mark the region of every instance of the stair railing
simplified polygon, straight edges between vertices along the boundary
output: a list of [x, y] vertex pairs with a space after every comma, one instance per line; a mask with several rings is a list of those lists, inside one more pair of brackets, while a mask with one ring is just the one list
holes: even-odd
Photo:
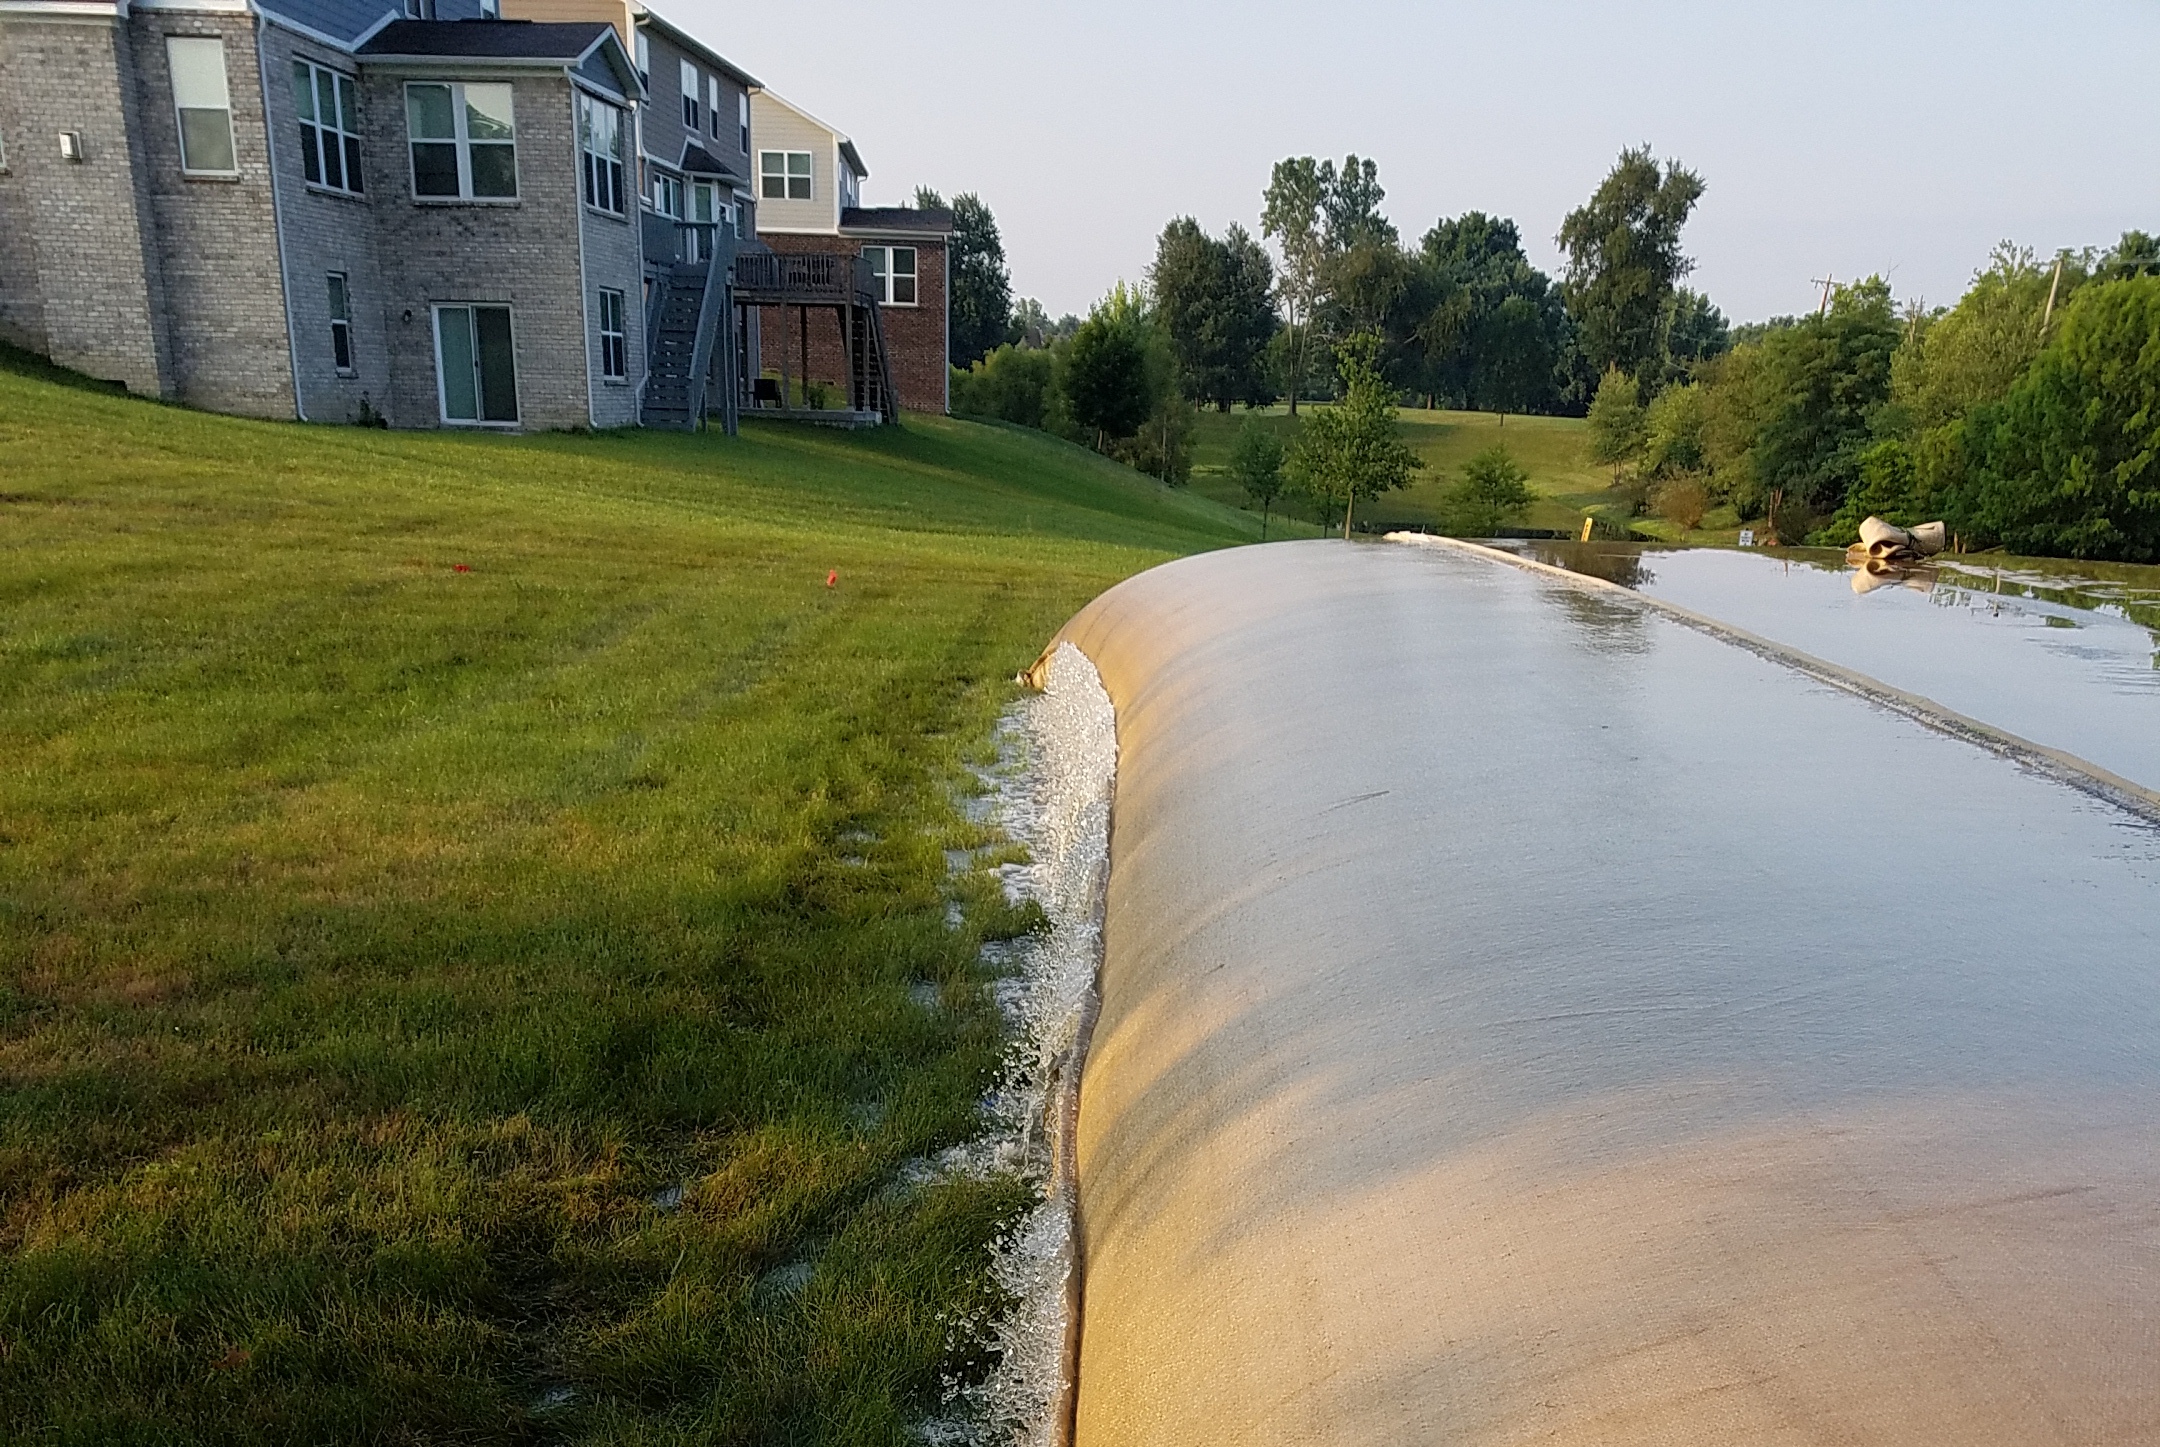
[[696, 327], [688, 389], [694, 430], [703, 430], [708, 402], [709, 372], [712, 364], [716, 312], [727, 305], [728, 271], [734, 257], [733, 238], [717, 228], [684, 222], [685, 227], [707, 231], [707, 274]]

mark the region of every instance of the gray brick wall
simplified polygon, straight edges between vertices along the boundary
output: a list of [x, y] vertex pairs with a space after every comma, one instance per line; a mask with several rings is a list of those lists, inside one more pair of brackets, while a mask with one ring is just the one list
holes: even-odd
[[37, 258], [31, 230], [29, 206], [17, 160], [11, 160], [6, 151], [23, 146], [30, 134], [17, 107], [9, 70], [7, 28], [0, 25], [0, 339], [42, 353], [47, 347], [42, 297], [37, 282]]
[[[397, 426], [440, 426], [431, 306], [448, 302], [507, 303], [512, 309], [521, 426], [531, 430], [589, 425], [588, 338], [578, 242], [582, 206], [578, 195], [570, 85], [565, 77], [520, 75], [513, 80], [520, 198], [515, 203], [417, 204], [412, 200], [403, 88], [408, 79], [445, 79], [445, 73], [403, 74], [385, 66], [370, 66], [363, 89], [367, 181], [378, 223], [378, 251], [390, 372], [390, 417]], [[626, 287], [637, 289], [634, 266]]]
[[[356, 421], [363, 401], [399, 425], [432, 425], [434, 412], [407, 424], [389, 410], [390, 364], [386, 339], [392, 320], [378, 264], [382, 216], [403, 215], [404, 204], [366, 194], [359, 199], [308, 186], [300, 146], [299, 122], [291, 75], [296, 56], [353, 76], [357, 72], [352, 60], [270, 24], [262, 32], [269, 82], [268, 109], [280, 207], [285, 270], [291, 284], [291, 324], [304, 413], [309, 420], [334, 423]], [[328, 278], [333, 271], [346, 275], [352, 316], [354, 376], [339, 375], [332, 345]]]
[[[143, 177], [151, 199], [158, 262], [164, 283], [175, 395], [184, 402], [211, 410], [266, 417], [293, 417], [295, 412], [284, 295], [275, 223], [254, 16], [138, 10], [128, 23], [134, 53]], [[217, 36], [223, 43], [239, 178], [227, 180], [183, 176], [165, 40], [176, 35]]]
[[[0, 23], [0, 61], [9, 147], [9, 175], [0, 178], [0, 215], [21, 238], [0, 254], [0, 266], [31, 268], [7, 283], [10, 314], [19, 318], [24, 340], [39, 339], [54, 361], [149, 396], [170, 395], [174, 389], [164, 318], [164, 301], [147, 195], [140, 182], [129, 39], [126, 27], [103, 21], [34, 22], [12, 18]], [[78, 164], [61, 160], [56, 136], [65, 130], [83, 135], [85, 159]]]

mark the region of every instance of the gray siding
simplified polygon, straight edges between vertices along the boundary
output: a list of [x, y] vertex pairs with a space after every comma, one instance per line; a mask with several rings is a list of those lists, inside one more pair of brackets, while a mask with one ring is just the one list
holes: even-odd
[[[291, 362], [253, 16], [141, 10], [131, 19], [145, 180], [150, 194], [170, 332], [175, 396], [193, 406], [244, 415], [291, 418], [295, 415]], [[183, 177], [165, 45], [166, 36], [215, 36], [223, 40], [238, 172], [237, 180]]]
[[[652, 69], [647, 81], [649, 99], [643, 110], [644, 144], [647, 153], [672, 166], [681, 156], [686, 139], [695, 142], [746, 179], [752, 175], [752, 162], [739, 143], [738, 98], [745, 93], [741, 86], [694, 55], [687, 53], [658, 31], [645, 29]], [[685, 58], [698, 67], [701, 78], [717, 76], [721, 89], [722, 126], [717, 139], [711, 133], [709, 121], [703, 120], [697, 132], [690, 133], [683, 122], [680, 66]], [[698, 96], [702, 108], [706, 96]]]
[[[377, 262], [379, 205], [374, 197], [354, 198], [308, 186], [300, 149], [299, 119], [291, 79], [292, 60], [300, 57], [351, 75], [357, 73], [351, 59], [275, 26], [265, 26], [263, 40], [269, 83], [268, 107], [281, 213], [285, 268], [291, 284], [291, 322], [304, 416], [316, 422], [356, 421], [363, 399], [387, 416], [390, 370], [386, 343], [386, 301]], [[338, 375], [331, 340], [328, 277], [334, 271], [348, 276], [356, 376]]]
[[[633, 198], [623, 219], [580, 206], [585, 277], [584, 309], [587, 321], [587, 364], [591, 380], [593, 424], [600, 427], [634, 426], [638, 421], [638, 386], [644, 374], [647, 348], [637, 203]], [[624, 293], [627, 342], [627, 380], [618, 384], [604, 381], [600, 346], [598, 295], [600, 288], [616, 289]]]

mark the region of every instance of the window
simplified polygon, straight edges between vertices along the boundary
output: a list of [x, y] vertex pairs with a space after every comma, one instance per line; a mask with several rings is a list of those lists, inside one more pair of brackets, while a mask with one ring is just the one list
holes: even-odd
[[813, 198], [811, 153], [768, 151], [760, 154], [761, 196], [766, 199], [809, 200]]
[[442, 420], [449, 423], [515, 423], [518, 416], [510, 309], [504, 305], [440, 305], [436, 309], [439, 393]]
[[684, 60], [680, 64], [683, 125], [693, 133], [701, 129], [700, 86], [699, 73], [691, 62]]
[[340, 376], [351, 376], [356, 374], [351, 331], [351, 318], [348, 279], [345, 273], [331, 271], [327, 278], [332, 349], [335, 368]]
[[722, 125], [720, 102], [721, 90], [717, 76], [708, 76], [707, 81], [707, 121], [710, 136], [716, 140], [720, 137]]
[[623, 143], [626, 130], [623, 111], [612, 105], [580, 92], [577, 99], [584, 204], [618, 216], [626, 210], [625, 168], [623, 158]]
[[479, 0], [482, 19], [498, 19], [500, 15], [500, 0]]
[[178, 123], [182, 173], [231, 176], [237, 172], [223, 45], [221, 39], [172, 36], [166, 42]]
[[635, 65], [641, 79], [649, 82], [650, 74], [650, 63], [649, 40], [646, 34], [641, 31], [635, 37]]
[[602, 379], [609, 381], [622, 381], [627, 379], [627, 340], [624, 322], [624, 295], [623, 291], [601, 288], [598, 295]]
[[864, 248], [864, 255], [870, 262], [881, 302], [891, 305], [912, 306], [917, 304], [917, 249], [913, 247], [892, 247], [873, 246]]
[[292, 68], [295, 103], [300, 122], [301, 154], [308, 184], [353, 195], [362, 192], [356, 82], [353, 77], [297, 59]]
[[740, 150], [745, 155], [749, 155], [751, 144], [750, 105], [748, 94], [745, 92], [738, 95], [738, 124], [740, 135]]
[[682, 179], [654, 170], [652, 178], [652, 201], [654, 209], [660, 215], [681, 220], [684, 213], [684, 193]]
[[410, 83], [406, 89], [414, 197], [421, 198], [464, 199], [514, 199], [518, 195], [512, 89], [508, 83]]

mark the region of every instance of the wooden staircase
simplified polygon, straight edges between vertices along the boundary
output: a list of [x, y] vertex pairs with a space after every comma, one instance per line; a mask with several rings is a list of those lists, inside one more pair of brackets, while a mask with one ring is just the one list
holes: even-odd
[[740, 387], [731, 337], [734, 313], [730, 282], [736, 251], [731, 238], [708, 230], [705, 260], [672, 263], [659, 269], [647, 319], [648, 363], [640, 410], [641, 421], [646, 427], [686, 431], [701, 430], [716, 402], [726, 433], [734, 435]]

